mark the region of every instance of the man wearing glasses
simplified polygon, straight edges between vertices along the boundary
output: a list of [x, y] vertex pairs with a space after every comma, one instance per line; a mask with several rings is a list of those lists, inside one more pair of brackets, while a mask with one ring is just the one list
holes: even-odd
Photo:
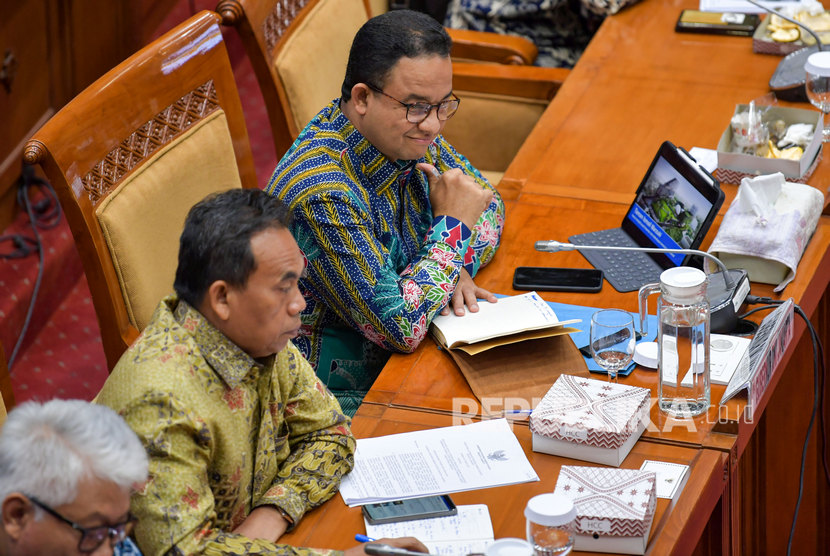
[[111, 409], [78, 400], [53, 400], [43, 404], [28, 402], [17, 407], [9, 415], [0, 435], [0, 508], [2, 519], [0, 530], [0, 556], [103, 554], [140, 554], [128, 537], [136, 521], [129, 512], [131, 489], [142, 485], [147, 479], [148, 461], [142, 444], [125, 422]]
[[306, 303], [300, 337], [293, 340], [337, 398], [346, 414], [353, 414], [392, 351], [411, 352], [418, 346], [437, 312], [461, 314], [478, 311], [477, 297], [495, 302], [495, 296], [473, 283], [477, 270], [492, 258], [498, 246], [504, 221], [504, 206], [498, 192], [440, 134], [462, 102], [452, 92], [451, 40], [441, 25], [427, 15], [400, 9], [372, 18], [358, 32], [352, 45], [340, 98], [331, 102], [309, 123], [278, 165], [267, 190], [286, 202], [295, 217], [291, 230], [308, 262], [308, 276], [300, 282]]

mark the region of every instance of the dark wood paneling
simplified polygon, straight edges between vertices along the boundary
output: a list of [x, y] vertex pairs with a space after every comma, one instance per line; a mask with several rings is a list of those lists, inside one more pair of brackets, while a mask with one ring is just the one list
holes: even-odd
[[15, 214], [14, 188], [20, 175], [22, 147], [26, 140], [53, 114], [87, 86], [149, 41], [161, 21], [176, 3], [162, 0], [132, 0], [128, 2], [114, 2], [110, 0], [28, 0], [24, 2], [9, 2], [0, 21], [0, 64], [9, 51], [16, 61], [16, 73], [8, 89], [0, 83], [0, 212], [0, 230], [4, 230]]

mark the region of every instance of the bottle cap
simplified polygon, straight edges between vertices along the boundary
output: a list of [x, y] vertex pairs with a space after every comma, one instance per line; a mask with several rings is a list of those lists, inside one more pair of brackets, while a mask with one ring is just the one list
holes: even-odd
[[658, 369], [658, 346], [656, 342], [641, 342], [636, 344], [633, 359], [635, 363], [644, 367], [652, 369]]
[[822, 51], [813, 53], [809, 56], [805, 65], [805, 69], [807, 73], [814, 74], [822, 77], [826, 77], [830, 76], [830, 52]]
[[525, 540], [517, 538], [502, 538], [495, 541], [487, 546], [485, 552], [486, 556], [534, 556], [534, 551], [532, 545]]
[[660, 276], [661, 289], [665, 297], [668, 297], [670, 301], [679, 302], [688, 302], [695, 301], [702, 294], [701, 285], [705, 283], [707, 279], [706, 274], [701, 270], [691, 267], [681, 267], [670, 268], [662, 272]]
[[547, 526], [557, 526], [569, 523], [576, 518], [576, 510], [571, 499], [562, 495], [550, 493], [535, 496], [528, 501], [524, 514], [527, 519], [540, 525]]

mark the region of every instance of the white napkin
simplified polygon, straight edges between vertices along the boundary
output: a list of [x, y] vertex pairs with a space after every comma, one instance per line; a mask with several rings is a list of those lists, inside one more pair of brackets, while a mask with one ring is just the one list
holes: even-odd
[[[782, 173], [743, 179], [736, 196], [726, 213], [709, 252], [718, 257], [730, 268], [746, 268], [751, 281], [776, 284], [775, 292], [781, 291], [795, 276], [798, 263], [808, 242], [814, 231], [822, 210], [824, 198], [820, 191], [810, 186], [786, 182]], [[712, 262], [706, 261], [710, 268], [714, 266]]]

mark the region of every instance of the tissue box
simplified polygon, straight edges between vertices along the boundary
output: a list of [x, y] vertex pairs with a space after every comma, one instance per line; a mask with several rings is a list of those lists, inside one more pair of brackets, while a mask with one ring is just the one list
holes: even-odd
[[[824, 206], [824, 196], [821, 191], [808, 185], [785, 182], [781, 174], [773, 174], [748, 180], [740, 185], [736, 197], [726, 212], [709, 250], [729, 268], [742, 268], [746, 270], [751, 281], [777, 285], [774, 291], [781, 291], [794, 277], [801, 257], [814, 232]], [[704, 263], [712, 272], [713, 264], [708, 260]]]
[[561, 375], [530, 415], [533, 451], [599, 463], [618, 467], [625, 458], [644, 430], [648, 421], [650, 393], [649, 389], [566, 375]]
[[577, 515], [575, 522], [575, 549], [579, 551], [623, 553], [628, 554], [645, 554], [648, 539], [656, 508], [656, 473], [630, 469], [614, 469], [594, 467], [562, 466], [554, 492], [568, 497], [573, 500]]
[[[717, 150], [718, 162], [716, 177], [723, 183], [740, 184], [742, 177], [753, 177], [757, 175], [781, 172], [792, 182], [805, 183], [816, 167], [820, 158], [820, 149], [822, 142], [823, 119], [821, 113], [813, 110], [773, 106], [767, 107], [763, 115], [763, 122], [782, 120], [788, 125], [796, 123], [808, 123], [814, 125], [814, 136], [799, 160], [772, 159], [746, 154], [730, 152], [733, 133], [731, 124], [727, 123], [727, 127], [720, 139]], [[733, 115], [748, 110], [748, 105], [737, 105]]]

